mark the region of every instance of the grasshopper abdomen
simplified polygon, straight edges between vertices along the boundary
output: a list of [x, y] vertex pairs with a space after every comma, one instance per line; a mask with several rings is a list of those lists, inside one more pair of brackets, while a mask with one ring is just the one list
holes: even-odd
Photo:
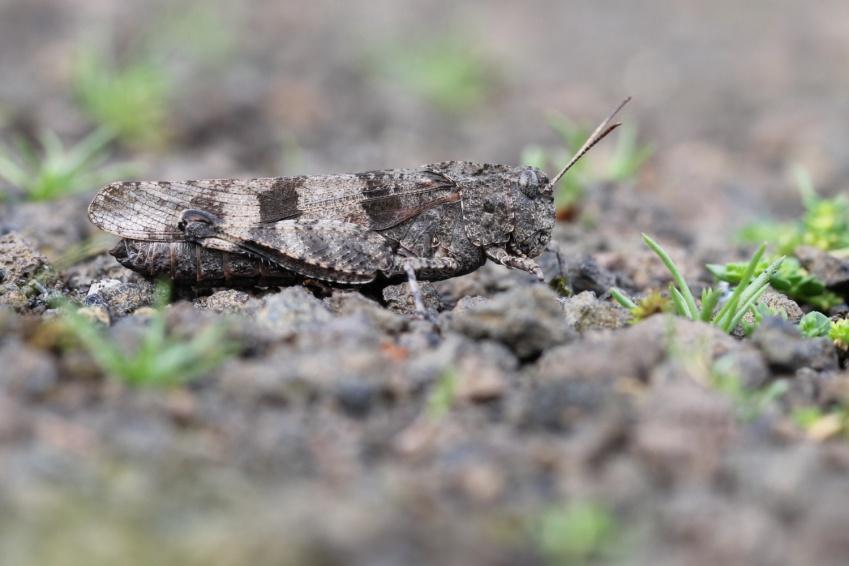
[[122, 239], [110, 252], [122, 265], [147, 277], [167, 277], [178, 285], [187, 285], [203, 287], [224, 286], [288, 285], [297, 281], [297, 276], [292, 272], [256, 258], [203, 247], [191, 242], [152, 242], [128, 239]]

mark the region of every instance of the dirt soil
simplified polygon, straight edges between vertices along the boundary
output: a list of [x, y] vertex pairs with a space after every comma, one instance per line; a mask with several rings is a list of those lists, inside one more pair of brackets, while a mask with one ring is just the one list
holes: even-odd
[[[547, 282], [490, 263], [471, 275], [423, 286], [433, 322], [416, 315], [406, 284], [386, 288], [381, 296], [315, 288], [180, 291], [167, 308], [168, 330], [179, 340], [221, 323], [241, 351], [183, 387], [137, 388], [105, 374], [90, 354], [56, 336], [57, 297], [81, 303], [121, 347], [132, 348], [149, 323], [154, 284], [116, 264], [85, 217], [93, 190], [46, 203], [26, 202], [9, 187], [0, 215], [0, 564], [452, 564], [849, 564], [849, 441], [813, 438], [790, 418], [799, 405], [829, 406], [849, 397], [849, 371], [829, 339], [803, 340], [791, 322], [770, 318], [748, 339], [727, 335], [710, 326], [662, 314], [636, 324], [606, 293], [614, 284], [635, 295], [668, 286], [669, 274], [639, 240], [641, 231], [656, 235], [694, 282], [710, 282], [704, 263], [743, 259], [751, 250], [735, 245], [733, 231], [760, 215], [797, 216], [802, 208], [788, 171], [793, 163], [804, 163], [824, 195], [849, 187], [848, 4], [837, 0], [805, 4], [786, 0], [532, 2], [277, 2], [258, 0], [219, 5], [223, 28], [201, 28], [228, 38], [226, 53], [215, 60], [174, 56], [168, 71], [177, 83], [170, 110], [168, 146], [154, 150], [118, 143], [111, 157], [136, 161], [141, 179], [174, 179], [328, 173], [408, 166], [448, 159], [517, 163], [524, 146], [558, 144], [546, 118], [555, 111], [592, 124], [627, 94], [635, 98], [622, 119], [639, 125], [640, 139], [655, 146], [654, 156], [633, 180], [588, 186], [580, 220], [558, 223], [550, 250], [539, 257]], [[93, 128], [70, 87], [75, 49], [86, 42], [109, 45], [120, 58], [141, 36], [165, 42], [164, 23], [176, 20], [179, 3], [3, 0], [0, 5], [0, 139], [50, 128], [73, 141]], [[434, 41], [454, 41], [482, 55], [495, 77], [474, 105], [447, 110], [380, 69], [386, 54]], [[782, 379], [789, 387], [780, 400], [761, 406], [717, 389], [711, 381], [718, 366], [759, 391]], [[603, 164], [615, 143], [604, 143], [588, 159]]]

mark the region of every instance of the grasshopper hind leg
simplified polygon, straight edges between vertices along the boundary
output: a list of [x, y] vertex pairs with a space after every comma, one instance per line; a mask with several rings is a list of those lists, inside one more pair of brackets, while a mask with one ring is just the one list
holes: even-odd
[[411, 295], [413, 297], [416, 313], [432, 323], [436, 323], [435, 319], [430, 312], [426, 309], [416, 275], [415, 270], [410, 262], [404, 263], [404, 270], [407, 276], [407, 280]]
[[449, 257], [423, 258], [419, 257], [398, 257], [397, 264], [406, 278], [413, 299], [416, 312], [419, 316], [432, 323], [436, 323], [434, 316], [425, 306], [422, 293], [418, 281], [419, 274], [428, 279], [434, 274], [456, 273], [460, 268], [460, 264], [456, 259]]

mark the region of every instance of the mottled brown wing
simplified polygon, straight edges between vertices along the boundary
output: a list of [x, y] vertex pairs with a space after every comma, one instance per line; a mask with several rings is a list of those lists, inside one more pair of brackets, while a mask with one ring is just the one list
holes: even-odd
[[178, 225], [182, 211], [192, 209], [209, 212], [233, 227], [247, 227], [273, 223], [288, 219], [336, 219], [374, 230], [386, 229], [435, 206], [458, 201], [460, 197], [456, 185], [441, 174], [427, 169], [407, 169], [336, 175], [265, 178], [241, 180], [225, 179], [176, 182], [118, 182], [104, 187], [95, 197], [89, 207], [89, 215], [92, 222], [103, 230], [126, 238], [154, 241], [172, 241], [185, 239]]
[[[388, 241], [377, 233], [357, 225], [336, 220], [307, 220], [297, 219], [251, 227], [220, 225], [214, 228], [217, 233], [212, 240], [223, 239], [252, 255], [260, 257], [283, 268], [306, 277], [339, 283], [362, 284], [373, 281], [378, 273], [388, 271], [393, 265], [393, 251]], [[199, 240], [200, 245], [204, 245], [204, 240]]]

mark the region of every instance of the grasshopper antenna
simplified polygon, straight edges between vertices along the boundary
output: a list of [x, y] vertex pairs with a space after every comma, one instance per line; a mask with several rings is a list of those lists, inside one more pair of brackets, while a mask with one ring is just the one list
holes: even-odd
[[550, 182], [547, 188], [551, 191], [564, 175], [592, 148], [614, 130], [622, 124], [618, 123], [610, 123], [617, 114], [632, 98], [628, 97], [599, 125], [567, 164]]

